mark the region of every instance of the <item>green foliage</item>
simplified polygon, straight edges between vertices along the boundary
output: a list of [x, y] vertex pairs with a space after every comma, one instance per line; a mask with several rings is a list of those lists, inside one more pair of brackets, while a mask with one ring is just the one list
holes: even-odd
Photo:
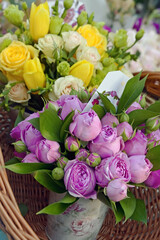
[[103, 107], [99, 105], [95, 104], [92, 108], [97, 114], [100, 119], [106, 114], [106, 113]]
[[13, 172], [20, 174], [29, 174], [34, 172], [38, 170], [45, 169], [51, 169], [53, 168], [53, 164], [36, 163], [21, 163], [9, 164], [9, 163], [4, 167], [12, 171]]
[[108, 96], [103, 95], [105, 94], [98, 93], [106, 110], [108, 112], [110, 112], [114, 114], [115, 112], [116, 114], [116, 110], [114, 106], [107, 97]]
[[152, 171], [159, 170], [160, 168], [160, 145], [159, 145], [155, 147], [150, 149], [147, 153], [146, 157], [148, 158], [153, 165]]

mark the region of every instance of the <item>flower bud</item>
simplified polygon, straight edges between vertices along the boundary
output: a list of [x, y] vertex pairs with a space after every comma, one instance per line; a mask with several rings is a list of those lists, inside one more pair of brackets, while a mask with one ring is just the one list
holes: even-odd
[[21, 153], [27, 151], [27, 148], [25, 144], [23, 143], [25, 142], [20, 141], [16, 141], [18, 142], [13, 143], [14, 147], [16, 151], [16, 152]]
[[121, 201], [122, 200], [127, 197], [127, 190], [128, 186], [127, 185], [123, 180], [119, 179], [115, 179], [110, 182], [109, 183], [107, 187], [107, 194], [110, 200], [114, 201], [115, 202]]
[[91, 97], [89, 92], [86, 90], [82, 90], [78, 92], [78, 97], [81, 102], [86, 103], [87, 101], [87, 104], [90, 98]]
[[24, 12], [20, 10], [19, 11], [18, 5], [14, 5], [12, 4], [10, 5], [5, 9], [3, 13], [4, 13], [4, 15], [7, 19], [9, 22], [18, 27], [20, 27], [22, 24], [24, 16]]
[[107, 67], [115, 62], [114, 58], [109, 58], [107, 57], [102, 60], [102, 64], [106, 67]]
[[120, 29], [115, 35], [114, 39], [114, 43], [117, 48], [126, 47], [127, 45], [127, 31], [123, 29]]
[[89, 156], [89, 152], [85, 149], [79, 149], [76, 153], [75, 155], [77, 160], [81, 161], [85, 161], [88, 156]]
[[67, 10], [71, 8], [73, 4], [73, 0], [64, 0], [64, 8]]
[[59, 63], [57, 67], [58, 74], [59, 72], [61, 76], [65, 76], [69, 75], [70, 70], [70, 66], [68, 62], [66, 61], [62, 61], [64, 62]]
[[87, 23], [87, 12], [86, 11], [82, 11], [78, 17], [77, 20], [78, 26], [81, 26]]
[[65, 144], [65, 148], [70, 152], [75, 152], [79, 149], [80, 145], [80, 144], [79, 140], [71, 136], [67, 138], [66, 137]]
[[86, 160], [86, 163], [91, 167], [95, 167], [99, 165], [101, 161], [101, 158], [99, 154], [95, 153], [91, 153]]
[[129, 118], [128, 113], [127, 115], [124, 111], [120, 116], [119, 121], [120, 123], [125, 122], [129, 122]]
[[62, 32], [66, 32], [73, 31], [73, 30], [72, 26], [67, 23], [64, 23], [62, 26], [61, 30], [61, 34]]
[[143, 95], [140, 100], [139, 102], [142, 108], [144, 108], [146, 105], [146, 97], [147, 96]]
[[9, 39], [4, 39], [0, 45], [0, 52], [1, 52], [10, 45], [12, 41]]
[[61, 157], [57, 160], [58, 162], [57, 163], [57, 167], [60, 168], [64, 169], [64, 168], [69, 160], [67, 160], [69, 159], [65, 157]]
[[157, 118], [151, 118], [147, 120], [146, 123], [146, 133], [151, 133], [149, 132], [155, 131], [159, 128], [160, 124], [159, 119]]
[[139, 40], [143, 37], [144, 33], [144, 30], [142, 29], [138, 31], [135, 37], [137, 42]]
[[25, 12], [28, 8], [27, 3], [26, 2], [22, 2], [22, 8]]
[[148, 151], [152, 149], [152, 148], [156, 146], [156, 143], [154, 141], [147, 144], [147, 149]]
[[61, 180], [63, 178], [64, 174], [64, 170], [62, 168], [58, 167], [57, 167], [53, 169], [52, 172], [52, 177], [56, 180]]
[[117, 58], [116, 61], [116, 63], [120, 66], [124, 65], [125, 61], [125, 59], [119, 58]]
[[60, 32], [62, 27], [63, 21], [64, 19], [57, 16], [52, 16], [50, 21], [49, 32], [52, 34], [57, 34], [57, 36]]

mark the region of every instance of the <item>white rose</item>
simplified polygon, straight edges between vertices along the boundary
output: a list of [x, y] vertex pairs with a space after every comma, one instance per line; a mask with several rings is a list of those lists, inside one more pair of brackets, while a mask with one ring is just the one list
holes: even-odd
[[76, 90], [77, 91], [82, 90], [80, 89], [84, 89], [84, 85], [82, 84], [84, 84], [82, 80], [72, 76], [73, 75], [68, 75], [70, 76], [62, 77], [56, 80], [54, 85], [53, 86], [53, 91], [49, 93], [49, 99], [53, 101], [54, 101], [60, 97], [61, 95], [65, 94], [69, 95], [72, 89]]
[[63, 39], [61, 37], [54, 34], [46, 34], [44, 38], [40, 38], [38, 41], [38, 42], [39, 43], [34, 45], [41, 51], [51, 60], [52, 59], [53, 61], [53, 53], [56, 48], [62, 48], [64, 44]]
[[10, 100], [14, 102], [21, 103], [23, 103], [29, 101], [30, 97], [31, 99], [30, 94], [27, 93], [28, 89], [26, 88], [24, 83], [19, 83], [15, 85], [11, 88], [11, 89], [8, 95]]
[[76, 57], [78, 61], [82, 60], [86, 60], [91, 63], [93, 64], [95, 69], [99, 69], [102, 70], [103, 68], [102, 64], [100, 62], [101, 57], [97, 49], [97, 48], [94, 47], [82, 46], [78, 48], [76, 52]]
[[74, 31], [70, 31], [68, 32], [64, 32], [62, 33], [62, 37], [64, 41], [65, 45], [64, 46], [66, 51], [71, 52], [76, 46], [81, 45], [79, 46], [83, 45], [87, 45], [87, 43], [86, 39], [81, 36], [78, 32]]
[[15, 40], [17, 40], [17, 36], [14, 34], [8, 33], [4, 35], [2, 36], [4, 37], [0, 37], [0, 44], [6, 39], [8, 39], [12, 41]]

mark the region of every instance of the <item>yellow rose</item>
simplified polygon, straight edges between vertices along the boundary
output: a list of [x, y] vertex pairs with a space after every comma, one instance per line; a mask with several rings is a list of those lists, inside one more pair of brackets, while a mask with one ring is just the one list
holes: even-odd
[[89, 62], [85, 60], [81, 60], [83, 61], [78, 61], [77, 63], [73, 64], [71, 68], [70, 67], [70, 72], [69, 74], [73, 76], [82, 80], [83, 80], [85, 87], [87, 87], [90, 81], [93, 74], [94, 66], [94, 65]]
[[10, 45], [1, 52], [0, 57], [0, 69], [4, 74], [7, 77], [8, 81], [23, 81], [23, 68], [26, 61], [38, 55], [38, 50], [37, 50], [33, 47], [29, 45], [25, 45], [25, 44], [19, 41], [13, 41]]
[[77, 31], [87, 40], [87, 43], [89, 47], [94, 47], [92, 46], [96, 47], [100, 55], [102, 55], [106, 49], [107, 45], [107, 41], [106, 37], [101, 34], [100, 33], [97, 28], [91, 25], [87, 24], [86, 25], [79, 27]]
[[43, 71], [42, 66], [38, 58], [37, 57], [32, 60], [27, 60], [24, 66], [24, 75], [23, 73], [24, 80], [26, 85], [29, 90], [32, 89], [37, 89], [39, 87], [45, 87], [45, 76]]
[[36, 6], [33, 2], [31, 6], [30, 21], [30, 32], [33, 39], [33, 40], [38, 41], [38, 39], [44, 37], [48, 32], [49, 31], [50, 17], [49, 7], [47, 2], [41, 4], [38, 6]]

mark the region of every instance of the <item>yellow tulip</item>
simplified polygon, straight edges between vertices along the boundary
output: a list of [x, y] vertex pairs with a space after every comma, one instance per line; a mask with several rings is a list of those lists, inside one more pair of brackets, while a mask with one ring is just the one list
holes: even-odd
[[77, 63], [73, 64], [71, 68], [70, 67], [70, 72], [69, 74], [80, 79], [84, 82], [85, 87], [87, 87], [90, 81], [93, 74], [94, 66], [94, 65], [89, 62], [85, 60], [81, 60], [83, 61], [78, 61]]
[[33, 2], [31, 6], [30, 21], [30, 32], [33, 39], [33, 40], [38, 41], [38, 39], [44, 37], [48, 32], [49, 31], [50, 17], [49, 7], [47, 2], [41, 4], [38, 6], [36, 6]]
[[43, 71], [42, 66], [38, 58], [37, 57], [32, 60], [28, 60], [25, 64], [24, 67], [24, 75], [23, 73], [24, 80], [26, 85], [29, 90], [32, 89], [37, 89], [39, 87], [45, 87], [45, 76]]

